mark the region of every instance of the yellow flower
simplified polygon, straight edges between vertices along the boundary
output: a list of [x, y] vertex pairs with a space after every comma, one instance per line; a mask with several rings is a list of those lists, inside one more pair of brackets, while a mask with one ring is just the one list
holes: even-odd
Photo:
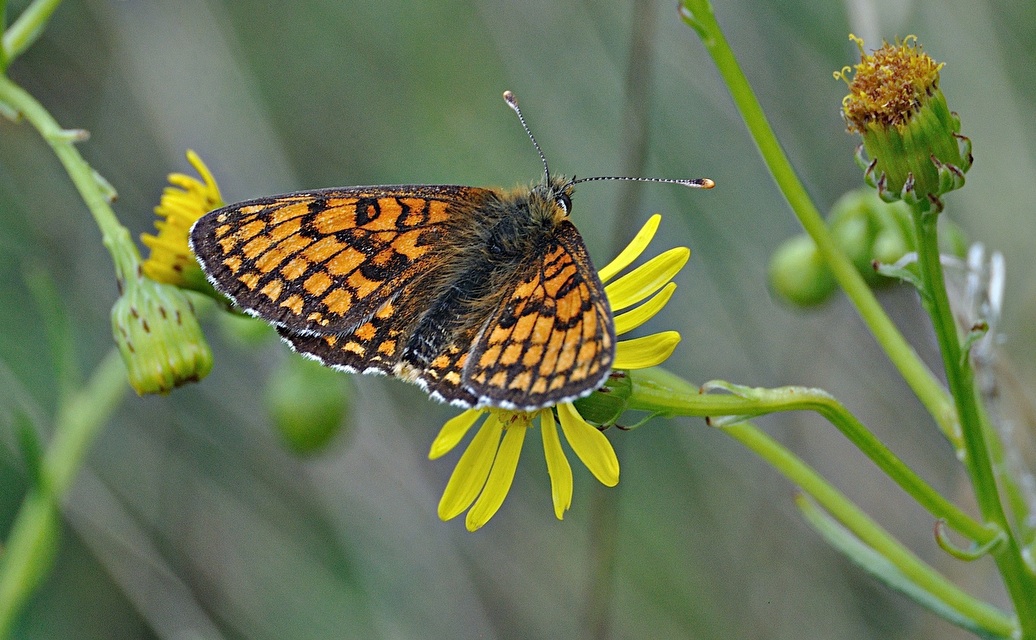
[[[551, 482], [555, 515], [560, 520], [571, 504], [573, 492], [573, 474], [558, 435], [558, 422], [571, 449], [596, 478], [605, 486], [615, 486], [619, 479], [619, 463], [610, 442], [600, 430], [584, 420], [572, 403], [568, 402], [533, 412], [522, 412], [493, 409], [469, 410], [446, 422], [431, 446], [429, 458], [436, 459], [453, 449], [480, 419], [485, 419], [458, 462], [439, 503], [438, 516], [447, 521], [468, 510], [465, 522], [468, 531], [476, 531], [490, 520], [502, 504], [512, 483], [526, 432], [538, 422], [542, 437], [547, 469]], [[620, 335], [635, 329], [652, 317], [667, 303], [676, 287], [671, 280], [689, 259], [690, 251], [682, 247], [666, 251], [625, 275], [609, 283], [621, 271], [630, 265], [644, 250], [656, 232], [662, 216], [655, 215], [648, 221], [629, 245], [599, 273], [613, 311], [624, 311], [614, 317], [616, 333]], [[644, 337], [618, 341], [614, 369], [641, 369], [661, 364], [672, 353], [681, 338], [676, 331], [667, 331]]]
[[159, 235], [142, 234], [141, 239], [151, 250], [150, 256], [143, 263], [143, 272], [153, 280], [208, 293], [210, 288], [201, 269], [190, 250], [188, 240], [190, 228], [198, 218], [209, 211], [224, 205], [217, 185], [209, 169], [195, 152], [187, 150], [187, 159], [203, 179], [173, 172], [168, 177], [170, 185], [165, 188], [155, 212], [161, 219], [154, 222]]

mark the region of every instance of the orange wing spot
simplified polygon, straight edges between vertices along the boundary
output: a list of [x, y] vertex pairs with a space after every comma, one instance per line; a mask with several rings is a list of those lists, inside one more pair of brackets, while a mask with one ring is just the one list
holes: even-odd
[[564, 297], [557, 300], [555, 315], [559, 323], [566, 324], [575, 317], [581, 315], [581, 310], [583, 297], [578, 290], [576, 290]]
[[[599, 353], [596, 344], [592, 343], [585, 343], [580, 347], [576, 362], [580, 363], [576, 370], [581, 373], [580, 377], [584, 378], [588, 376], [592, 365], [596, 365], [597, 354]], [[593, 371], [599, 367], [593, 366]]]
[[572, 369], [576, 359], [576, 349], [574, 344], [567, 339], [558, 357], [555, 371], [566, 372]]
[[272, 239], [267, 235], [258, 236], [250, 240], [241, 248], [241, 252], [249, 259], [253, 259], [268, 249], [272, 243]]
[[237, 273], [240, 270], [243, 263], [242, 259], [238, 256], [229, 256], [223, 260], [223, 265], [229, 270], [233, 273]]
[[329, 273], [336, 276], [349, 274], [356, 270], [364, 261], [366, 257], [362, 252], [349, 246], [335, 255], [326, 262], [325, 266]]
[[532, 371], [524, 370], [513, 379], [507, 387], [511, 389], [526, 389], [529, 387], [532, 380]]
[[539, 316], [535, 318], [535, 323], [531, 333], [531, 342], [538, 344], [542, 344], [546, 343], [554, 327], [554, 321], [551, 317]]
[[323, 298], [322, 302], [327, 308], [328, 312], [341, 316], [348, 312], [352, 305], [353, 301], [353, 296], [348, 290], [341, 288], [333, 289]]
[[366, 322], [355, 330], [355, 335], [363, 341], [371, 341], [377, 336], [377, 328], [371, 322]]
[[[253, 215], [261, 212], [268, 207], [264, 204], [255, 204], [241, 207], [238, 211], [243, 215]], [[225, 218], [221, 215], [221, 219]]]
[[397, 200], [408, 209], [408, 213], [399, 220], [399, 227], [411, 226], [419, 222], [423, 218], [427, 204], [426, 200], [420, 198], [406, 197], [402, 197]]
[[303, 306], [303, 298], [297, 294], [291, 294], [278, 306], [287, 308], [295, 314], [300, 316]]
[[260, 292], [268, 297], [271, 302], [276, 302], [283, 290], [283, 281], [275, 278], [269, 281], [260, 291]]
[[427, 208], [428, 224], [440, 224], [447, 221], [449, 219], [448, 208], [449, 206], [447, 202], [439, 200], [430, 200], [427, 204]]
[[386, 340], [378, 345], [378, 352], [387, 356], [391, 357], [395, 355], [396, 351], [396, 342], [392, 340]]
[[392, 231], [396, 229], [403, 211], [400, 203], [398, 199], [393, 197], [384, 197], [378, 199], [378, 204], [380, 212], [378, 217], [364, 225], [363, 228], [378, 231]]
[[539, 374], [542, 376], [552, 376], [558, 369], [558, 357], [564, 343], [565, 337], [564, 332], [555, 332], [551, 337], [544, 356], [540, 363]]
[[325, 236], [311, 245], [304, 251], [303, 255], [309, 262], [322, 263], [327, 262], [330, 258], [347, 246], [338, 240], [333, 236]]
[[224, 214], [218, 217], [218, 221], [223, 224], [221, 224], [215, 228], [214, 232], [214, 236], [218, 239], [222, 239], [235, 228], [231, 225], [225, 223], [226, 215]]
[[432, 369], [443, 369], [447, 368], [450, 364], [449, 356], [445, 355], [440, 355], [431, 362], [429, 366]]
[[416, 259], [427, 253], [430, 247], [429, 245], [419, 246], [417, 244], [420, 239], [422, 234], [422, 230], [413, 230], [401, 234], [391, 243], [394, 250], [412, 260]]
[[296, 243], [285, 241], [274, 246], [255, 260], [255, 268], [264, 273], [269, 273], [283, 262], [286, 258], [298, 252], [298, 248], [294, 246]]
[[260, 278], [260, 274], [253, 272], [246, 272], [238, 277], [239, 282], [245, 285], [249, 290], [254, 290], [258, 283]]
[[589, 312], [584, 314], [582, 322], [582, 336], [584, 340], [592, 341], [598, 330], [598, 318], [593, 309]]
[[297, 218], [272, 226], [267, 235], [275, 242], [279, 242], [284, 239], [297, 233], [301, 227], [301, 220]]
[[308, 321], [316, 324], [320, 326], [326, 326], [329, 321], [325, 319], [323, 313], [317, 311], [309, 314], [306, 319]]
[[557, 376], [550, 381], [549, 386], [549, 390], [552, 391], [557, 390], [561, 388], [566, 384], [567, 380], [566, 376]]
[[235, 235], [238, 239], [242, 241], [253, 238], [263, 232], [266, 228], [266, 223], [261, 220], [254, 220], [241, 226]]
[[[277, 201], [277, 208], [273, 210], [269, 217], [270, 223], [274, 225], [278, 225], [287, 221], [304, 216], [309, 213], [309, 206], [310, 198], [306, 198], [305, 200], [283, 199]], [[261, 211], [260, 207], [256, 212]]]
[[310, 264], [309, 262], [299, 257], [295, 257], [281, 268], [280, 272], [283, 277], [289, 281], [293, 281], [302, 276], [305, 272]]
[[324, 341], [328, 346], [333, 347], [337, 344], [338, 340], [337, 336], [333, 335], [324, 336]]
[[236, 248], [239, 242], [235, 235], [231, 234], [220, 238], [217, 241], [224, 255], [225, 254], [229, 254]]
[[542, 377], [538, 377], [532, 386], [531, 392], [535, 394], [542, 394], [546, 392], [547, 388], [547, 379]]
[[450, 370], [443, 376], [443, 380], [453, 385], [453, 386], [457, 386], [461, 383], [461, 378], [458, 372]]
[[350, 342], [343, 344], [341, 348], [344, 351], [353, 353], [361, 357], [364, 357], [366, 352], [366, 348], [361, 344], [357, 342], [351, 341]]
[[303, 284], [304, 289], [311, 295], [315, 297], [322, 295], [332, 284], [331, 278], [325, 272], [316, 272], [306, 279]]
[[333, 234], [356, 226], [356, 208], [354, 203], [342, 206], [337, 206], [324, 210], [317, 214], [313, 220], [313, 225], [320, 234]]
[[[486, 368], [493, 366], [499, 359], [502, 349], [500, 344], [494, 344], [490, 348], [486, 349], [479, 361], [479, 367]], [[448, 361], [442, 365], [439, 365], [437, 368], [445, 367]]]
[[394, 315], [395, 309], [391, 302], [386, 302], [377, 312], [374, 316], [380, 319], [390, 318]]
[[520, 342], [533, 341], [543, 343], [547, 337], [545, 336], [541, 339], [535, 339], [532, 333], [536, 324], [538, 319], [543, 319], [534, 314], [531, 314], [520, 317], [516, 324], [512, 328], [511, 333], [512, 339]]
[[382, 284], [382, 281], [372, 280], [367, 278], [357, 271], [355, 271], [348, 277], [347, 282], [355, 291], [358, 298], [364, 298], [368, 296]]
[[505, 371], [498, 372], [490, 379], [488, 384], [500, 388], [504, 388], [507, 383], [507, 376]]
[[529, 347], [522, 358], [522, 366], [532, 369], [538, 364], [543, 356], [544, 350], [543, 345], [536, 345]]
[[492, 332], [490, 333], [487, 343], [496, 345], [507, 341], [512, 332], [512, 329], [498, 326], [494, 326]]
[[523, 345], [520, 343], [510, 343], [505, 349], [499, 361], [506, 366], [509, 366], [518, 362], [522, 354]]

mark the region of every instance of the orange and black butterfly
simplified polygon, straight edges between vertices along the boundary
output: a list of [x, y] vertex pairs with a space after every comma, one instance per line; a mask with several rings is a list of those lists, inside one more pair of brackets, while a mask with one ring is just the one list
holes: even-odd
[[[191, 231], [191, 247], [213, 286], [250, 314], [270, 322], [297, 352], [335, 368], [351, 372], [387, 374], [422, 386], [433, 398], [466, 408], [492, 407], [531, 411], [587, 395], [606, 381], [614, 359], [616, 338], [608, 301], [580, 234], [568, 219], [574, 185], [582, 181], [551, 176], [544, 160], [545, 182], [529, 188], [511, 190], [443, 185], [417, 185], [332, 188], [255, 199], [217, 209], [200, 218]], [[708, 188], [710, 180], [650, 180]], [[512, 93], [503, 94], [531, 137]]]

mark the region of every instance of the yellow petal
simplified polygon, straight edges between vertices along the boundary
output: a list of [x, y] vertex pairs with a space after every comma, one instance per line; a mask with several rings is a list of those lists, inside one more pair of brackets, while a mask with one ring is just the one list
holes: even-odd
[[583, 419], [571, 403], [562, 403], [556, 406], [565, 437], [576, 454], [583, 463], [601, 483], [607, 486], [615, 486], [619, 479], [619, 464], [613, 448], [605, 435]]
[[573, 491], [573, 477], [570, 465], [561, 447], [553, 412], [549, 409], [541, 413], [541, 430], [548, 473], [551, 481], [552, 497], [556, 517], [561, 520], [565, 511], [571, 506]]
[[690, 250], [685, 247], [676, 247], [660, 254], [617, 280], [606, 286], [605, 291], [613, 310], [623, 309], [638, 303], [664, 286], [686, 263], [690, 256]]
[[459, 461], [445, 489], [438, 508], [438, 516], [444, 521], [453, 518], [468, 508], [484, 487], [500, 442], [500, 438], [503, 427], [495, 415], [490, 415], [473, 439]]
[[650, 242], [658, 228], [662, 216], [656, 213], [646, 222], [633, 239], [619, 254], [616, 258], [603, 268], [598, 270], [598, 274], [602, 282], [606, 282], [634, 261], [644, 250]]
[[488, 522], [501, 506], [512, 484], [525, 435], [529, 428], [525, 426], [514, 426], [505, 430], [503, 438], [483, 490], [466, 516], [465, 524], [468, 531], [475, 531]]
[[189, 149], [186, 153], [187, 160], [198, 172], [203, 179], [207, 198], [211, 206], [216, 207], [222, 205], [222, 198], [216, 182], [213, 175], [197, 153]]
[[642, 369], [658, 365], [667, 359], [680, 341], [680, 334], [675, 331], [666, 331], [640, 338], [618, 341], [616, 349], [616, 355], [613, 365], [613, 369]]
[[429, 453], [429, 460], [437, 459], [455, 447], [485, 411], [481, 410], [467, 410], [446, 422], [432, 443]]
[[615, 333], [620, 335], [639, 327], [656, 314], [666, 305], [676, 288], [676, 283], [669, 282], [655, 296], [645, 303], [629, 311], [614, 316]]

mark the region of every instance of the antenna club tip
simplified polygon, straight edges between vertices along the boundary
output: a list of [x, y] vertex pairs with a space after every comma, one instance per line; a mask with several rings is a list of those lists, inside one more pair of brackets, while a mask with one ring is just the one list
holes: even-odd
[[511, 105], [517, 104], [517, 100], [514, 94], [509, 90], [503, 91], [503, 97], [506, 102]]
[[711, 189], [715, 187], [715, 183], [712, 179], [706, 178], [700, 178], [698, 187], [705, 189]]

